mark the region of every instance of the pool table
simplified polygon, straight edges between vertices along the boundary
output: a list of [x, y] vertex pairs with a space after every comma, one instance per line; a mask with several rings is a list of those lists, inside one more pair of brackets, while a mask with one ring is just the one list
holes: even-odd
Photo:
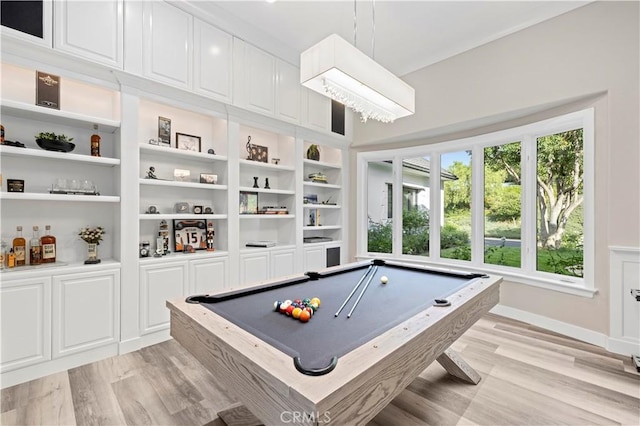
[[[167, 301], [171, 314], [171, 335], [203, 363], [241, 403], [218, 414], [225, 422], [252, 423], [257, 419], [264, 424], [305, 423], [361, 424], [371, 419], [436, 359], [450, 373], [475, 385], [481, 377], [449, 347], [458, 337], [498, 302], [501, 277], [428, 268], [420, 265], [374, 259], [330, 268], [218, 294], [189, 296], [186, 300]], [[275, 311], [273, 302], [318, 297], [322, 303], [307, 323]]]

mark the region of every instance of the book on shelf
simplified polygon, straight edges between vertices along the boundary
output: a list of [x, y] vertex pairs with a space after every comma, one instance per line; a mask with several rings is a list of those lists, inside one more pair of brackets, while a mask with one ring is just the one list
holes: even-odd
[[276, 246], [276, 242], [272, 240], [264, 240], [260, 241], [250, 241], [246, 243], [246, 247], [256, 247], [267, 248], [271, 247]]

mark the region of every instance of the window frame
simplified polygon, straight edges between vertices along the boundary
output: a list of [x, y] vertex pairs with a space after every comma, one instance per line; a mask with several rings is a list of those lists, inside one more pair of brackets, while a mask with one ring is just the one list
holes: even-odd
[[[357, 186], [357, 223], [356, 242], [357, 258], [388, 257], [429, 264], [439, 267], [453, 267], [457, 269], [480, 271], [502, 275], [510, 281], [592, 298], [597, 291], [594, 278], [595, 248], [594, 194], [595, 188], [595, 148], [594, 107], [540, 121], [495, 132], [437, 143], [390, 150], [360, 152], [356, 154], [358, 182], [367, 182], [367, 165], [369, 161], [393, 160], [392, 184], [396, 187], [402, 187], [402, 172], [399, 166], [405, 158], [430, 156], [430, 224], [441, 224], [441, 202], [440, 195], [441, 173], [441, 154], [469, 149], [472, 153], [471, 239], [472, 261], [440, 258], [440, 226], [430, 226], [430, 251], [428, 256], [402, 255], [402, 221], [393, 221], [392, 254], [367, 252], [367, 203], [368, 184]], [[535, 258], [537, 253], [536, 242], [536, 144], [537, 138], [577, 128], [583, 128], [584, 199], [583, 203], [584, 243], [583, 252], [584, 278], [574, 277], [537, 271]], [[521, 141], [522, 199], [521, 268], [484, 264], [484, 151], [486, 147], [504, 144]], [[394, 191], [394, 205], [401, 195]]]

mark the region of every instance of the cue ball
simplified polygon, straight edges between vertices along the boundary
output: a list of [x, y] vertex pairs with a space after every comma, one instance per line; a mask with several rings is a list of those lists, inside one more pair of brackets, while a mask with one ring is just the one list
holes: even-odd
[[380, 280], [382, 284], [386, 284], [388, 281], [388, 280], [387, 276], [382, 276], [380, 279]]

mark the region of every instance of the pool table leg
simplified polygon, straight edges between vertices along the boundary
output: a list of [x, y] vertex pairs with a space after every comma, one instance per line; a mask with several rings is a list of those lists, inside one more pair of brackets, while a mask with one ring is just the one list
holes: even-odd
[[437, 358], [437, 362], [450, 374], [474, 385], [479, 383], [481, 379], [481, 376], [454, 351], [450, 347]]
[[241, 403], [237, 403], [227, 408], [218, 412], [218, 417], [224, 421], [227, 426], [256, 426], [264, 424], [258, 419]]

